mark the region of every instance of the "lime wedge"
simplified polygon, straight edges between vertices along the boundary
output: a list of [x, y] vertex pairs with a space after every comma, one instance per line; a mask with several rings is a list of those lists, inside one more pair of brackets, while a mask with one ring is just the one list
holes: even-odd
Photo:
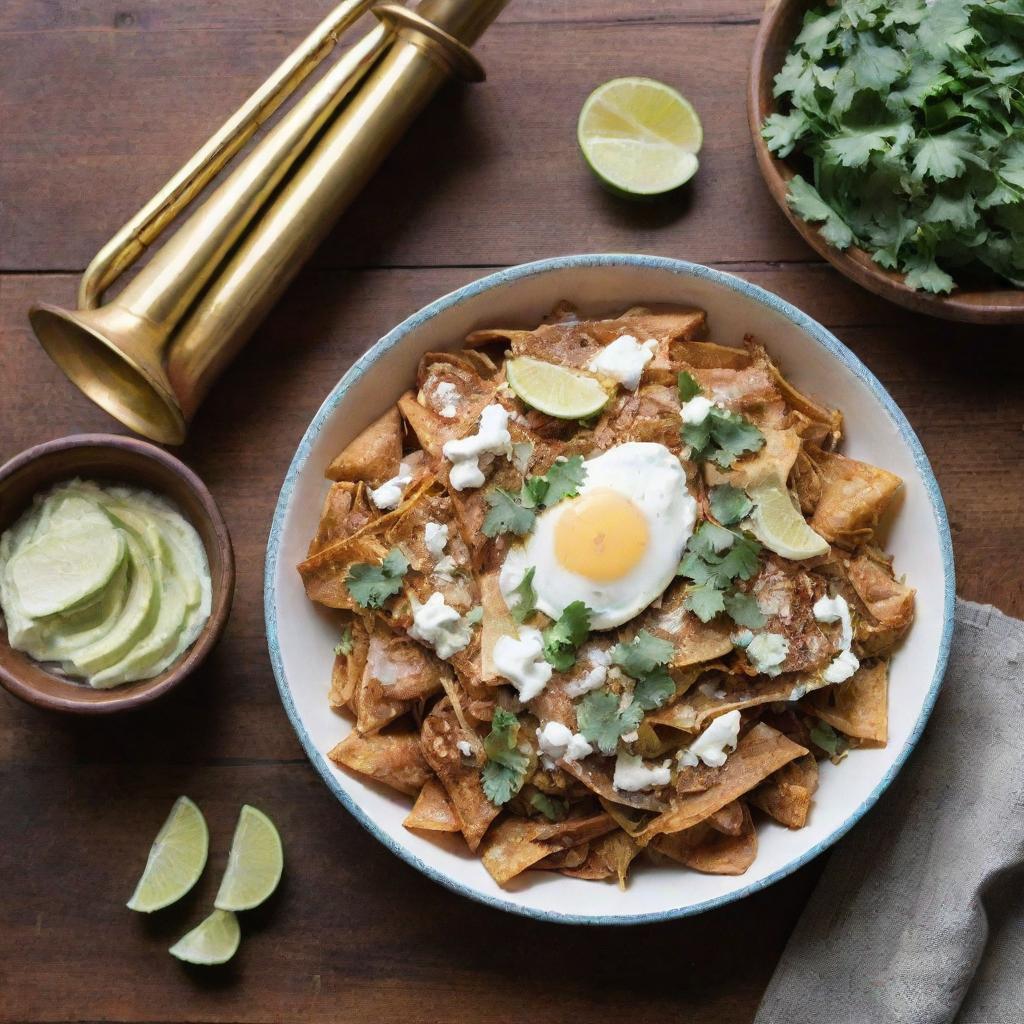
[[528, 357], [519, 357], [506, 362], [507, 381], [514, 393], [528, 405], [545, 414], [564, 419], [584, 419], [600, 411], [608, 401], [609, 395], [597, 380], [561, 366]]
[[755, 506], [749, 520], [751, 531], [763, 545], [784, 558], [798, 560], [824, 555], [830, 550], [828, 542], [808, 526], [801, 512], [794, 502], [785, 486], [777, 481], [772, 481], [751, 489], [748, 493]]
[[243, 805], [233, 838], [226, 870], [214, 903], [219, 910], [238, 911], [251, 909], [263, 903], [277, 888], [283, 869], [283, 852], [280, 837], [273, 823], [264, 813], [249, 805]]
[[193, 887], [204, 869], [208, 852], [208, 829], [201, 811], [188, 797], [178, 797], [152, 845], [144, 871], [127, 906], [132, 910], [148, 913], [161, 909], [177, 901]]
[[216, 909], [209, 916], [170, 947], [169, 952], [178, 959], [189, 963], [201, 965], [216, 965], [225, 963], [235, 954], [240, 943], [240, 930], [237, 918], [232, 912]]
[[677, 188], [689, 181], [698, 169], [697, 155], [703, 142], [703, 131], [698, 115], [688, 100], [669, 86], [649, 78], [629, 77], [608, 81], [593, 91], [582, 106], [577, 129], [578, 141], [585, 160], [602, 183], [616, 192], [628, 196], [656, 196]]

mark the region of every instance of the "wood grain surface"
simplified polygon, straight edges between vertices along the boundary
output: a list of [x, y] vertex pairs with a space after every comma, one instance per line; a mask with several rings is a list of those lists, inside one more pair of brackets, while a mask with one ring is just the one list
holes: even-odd
[[[718, 1024], [749, 1022], [785, 941], [820, 870], [820, 860], [755, 897], [695, 919], [635, 929], [576, 929], [516, 919], [453, 896], [392, 856], [343, 811], [309, 766], [281, 708], [264, 646], [261, 588], [266, 532], [285, 468], [313, 412], [350, 363], [391, 326], [428, 301], [498, 265], [560, 253], [605, 250], [649, 251], [712, 263], [780, 293], [834, 330], [880, 377], [918, 430], [942, 485], [953, 528], [961, 594], [1024, 615], [1018, 543], [1024, 526], [1024, 356], [1022, 331], [945, 324], [915, 316], [863, 292], [818, 261], [783, 218], [760, 183], [744, 119], [745, 76], [760, 0], [515, 0], [477, 48], [491, 75], [486, 84], [441, 95], [297, 281], [200, 413], [180, 455], [203, 477], [225, 512], [237, 553], [238, 588], [225, 638], [200, 674], [165, 700], [129, 716], [93, 721], [47, 715], [0, 694], [0, 1021], [462, 1022], [607, 1021], [691, 1018]], [[30, 335], [24, 313], [33, 299], [71, 303], [78, 274], [101, 242], [303, 35], [328, 5], [314, 0], [146, 0], [5, 0], [0, 18], [0, 459], [65, 432], [120, 429], [62, 379]], [[690, 95], [703, 114], [707, 141], [700, 174], [689, 192], [664, 204], [634, 208], [594, 187], [576, 152], [572, 126], [585, 93], [605, 78], [632, 73], [656, 74]], [[245, 919], [242, 952], [226, 970], [185, 969], [164, 950], [204, 912], [215, 889], [239, 805], [248, 800], [272, 814], [285, 837], [285, 885], [266, 907]], [[212, 862], [199, 886], [181, 905], [150, 920], [123, 909], [152, 836], [179, 792], [198, 800], [211, 824]]]

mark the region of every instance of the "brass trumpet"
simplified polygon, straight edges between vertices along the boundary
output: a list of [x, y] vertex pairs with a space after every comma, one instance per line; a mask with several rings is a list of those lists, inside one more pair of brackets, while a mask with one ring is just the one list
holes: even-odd
[[429, 99], [450, 75], [481, 81], [485, 72], [469, 49], [500, 11], [507, 0], [423, 0], [415, 10], [390, 2], [371, 7], [379, 22], [346, 52], [215, 189], [113, 299], [101, 305], [103, 293], [144, 254], [332, 50], [341, 35], [370, 8], [372, 0], [346, 0], [340, 3], [239, 109], [98, 254], [82, 276], [76, 311], [38, 303], [28, 314], [36, 336], [51, 358], [87, 396], [135, 432], [169, 445], [184, 441], [188, 423], [216, 377], [237, 353], [301, 266]]

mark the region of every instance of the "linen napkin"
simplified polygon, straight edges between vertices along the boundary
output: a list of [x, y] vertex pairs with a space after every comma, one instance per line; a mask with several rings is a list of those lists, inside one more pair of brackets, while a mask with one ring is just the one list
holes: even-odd
[[919, 745], [878, 805], [838, 844], [781, 958], [754, 1022], [761, 1024], [1024, 1024], [1024, 624], [988, 606], [958, 600], [952, 649], [945, 682]]

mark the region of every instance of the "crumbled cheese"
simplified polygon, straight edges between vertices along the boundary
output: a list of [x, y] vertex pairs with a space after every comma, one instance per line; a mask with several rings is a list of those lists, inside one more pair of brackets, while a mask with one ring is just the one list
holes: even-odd
[[424, 529], [424, 545], [435, 560], [441, 559], [448, 541], [449, 528], [447, 524], [441, 524], [434, 522], [426, 522]]
[[564, 687], [565, 693], [571, 698], [576, 698], [601, 687], [605, 684], [608, 676], [608, 667], [601, 665], [594, 665], [581, 679], [568, 683]]
[[726, 691], [720, 688], [716, 688], [712, 683], [703, 683], [698, 686], [698, 690], [709, 699], [720, 700], [724, 699], [726, 695]]
[[525, 475], [529, 467], [530, 461], [532, 457], [534, 446], [532, 442], [526, 441], [513, 444], [512, 462], [515, 467], [521, 474]]
[[369, 489], [369, 496], [375, 507], [382, 511], [391, 510], [397, 507], [403, 497], [404, 491], [412, 479], [412, 469], [407, 463], [401, 462], [398, 475], [386, 481], [375, 489]]
[[552, 675], [553, 668], [543, 657], [543, 640], [539, 630], [529, 627], [521, 627], [518, 639], [505, 635], [498, 639], [493, 650], [494, 669], [517, 689], [521, 702], [529, 701], [541, 693]]
[[446, 555], [436, 562], [434, 569], [434, 574], [445, 578], [451, 580], [458, 568], [457, 564], [451, 555]]
[[626, 750], [620, 750], [617, 757], [613, 777], [613, 787], [624, 792], [635, 792], [669, 784], [671, 779], [670, 760], [664, 761], [661, 766], [647, 766], [639, 756], [630, 755]]
[[813, 611], [816, 621], [827, 623], [841, 622], [841, 651], [824, 670], [823, 678], [826, 683], [835, 684], [843, 682], [851, 677], [860, 667], [859, 659], [851, 650], [853, 639], [852, 620], [849, 605], [841, 595], [832, 598], [823, 597], [814, 604]]
[[732, 643], [736, 646], [742, 648], [747, 648], [753, 639], [753, 634], [751, 630], [745, 628], [734, 633], [730, 638]]
[[780, 634], [772, 633], [762, 633], [755, 636], [746, 647], [746, 654], [748, 659], [757, 672], [772, 676], [778, 675], [789, 651], [789, 644], [787, 639]]
[[440, 401], [446, 404], [438, 411], [442, 417], [450, 419], [457, 415], [457, 406], [461, 397], [456, 386], [450, 382], [442, 381], [437, 386], [435, 390], [437, 396]]
[[593, 753], [593, 748], [582, 735], [573, 733], [569, 728], [559, 722], [549, 721], [543, 727], [536, 730], [540, 752], [554, 763], [563, 758], [568, 761], [578, 761]]
[[413, 624], [408, 631], [410, 636], [432, 646], [440, 658], [446, 659], [468, 646], [471, 638], [471, 629], [457, 610], [447, 605], [441, 592], [434, 592], [425, 603], [419, 604], [413, 599]]
[[631, 391], [635, 391], [638, 386], [645, 367], [653, 358], [658, 343], [653, 339], [641, 344], [632, 335], [622, 335], [604, 348], [590, 360], [588, 367], [591, 371], [613, 379]]
[[681, 411], [683, 423], [689, 425], [699, 425], [704, 422], [713, 406], [713, 402], [702, 395], [698, 395], [683, 404]]
[[500, 404], [492, 403], [482, 410], [477, 433], [464, 438], [446, 442], [442, 449], [444, 457], [452, 464], [449, 475], [449, 482], [456, 491], [483, 486], [485, 478], [479, 464], [480, 457], [484, 455], [504, 456], [510, 459], [512, 455], [511, 436], [508, 430], [508, 413]]
[[471, 743], [466, 740], [458, 740], [457, 745], [458, 749], [463, 756], [467, 757], [471, 757], [473, 753], [473, 749]]
[[726, 762], [728, 753], [736, 749], [741, 718], [739, 710], [733, 710], [714, 719], [704, 731], [684, 751], [680, 751], [678, 757], [680, 763], [690, 766], [696, 766], [699, 760], [709, 767], [721, 767]]

